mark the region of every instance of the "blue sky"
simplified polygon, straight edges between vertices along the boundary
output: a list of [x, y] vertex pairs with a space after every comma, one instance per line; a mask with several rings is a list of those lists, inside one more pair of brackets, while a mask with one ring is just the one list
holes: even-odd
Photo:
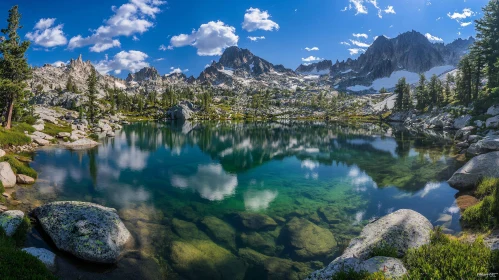
[[300, 63], [313, 62], [322, 59], [341, 60], [358, 57], [373, 41], [376, 36], [394, 37], [403, 32], [415, 30], [425, 34], [434, 41], [449, 43], [459, 37], [465, 38], [475, 35], [473, 20], [481, 16], [481, 9], [489, 0], [281, 0], [276, 1], [264, 0], [98, 0], [2, 0], [0, 4], [1, 18], [0, 27], [6, 26], [7, 10], [17, 3], [23, 16], [21, 34], [24, 39], [33, 42], [28, 54], [30, 65], [41, 66], [46, 63], [66, 62], [82, 53], [84, 60], [90, 60], [102, 72], [122, 77], [145, 66], [155, 66], [162, 75], [178, 70], [197, 77], [207, 64], [214, 60], [218, 60], [223, 49], [232, 45], [250, 49], [253, 53], [275, 64], [282, 64], [294, 70]]

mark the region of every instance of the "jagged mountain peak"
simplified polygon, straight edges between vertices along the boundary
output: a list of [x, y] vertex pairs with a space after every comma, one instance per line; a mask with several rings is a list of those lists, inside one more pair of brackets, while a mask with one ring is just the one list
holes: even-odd
[[160, 76], [157, 70], [153, 67], [145, 67], [135, 73], [129, 73], [126, 79], [127, 82], [139, 82], [149, 80], [156, 80], [160, 78]]

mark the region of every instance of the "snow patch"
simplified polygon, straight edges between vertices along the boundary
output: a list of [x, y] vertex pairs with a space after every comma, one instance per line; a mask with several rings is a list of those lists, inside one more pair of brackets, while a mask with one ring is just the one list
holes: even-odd
[[[362, 91], [372, 89], [378, 91], [383, 87], [387, 89], [395, 87], [399, 79], [405, 77], [408, 84], [416, 84], [419, 80], [419, 75], [420, 74], [403, 70], [393, 72], [390, 77], [387, 77], [374, 80], [370, 86], [357, 85], [353, 86], [347, 88], [347, 90], [354, 91]], [[434, 74], [439, 76], [456, 68], [454, 66], [450, 65], [441, 66], [435, 67], [424, 73], [426, 77], [430, 77]]]

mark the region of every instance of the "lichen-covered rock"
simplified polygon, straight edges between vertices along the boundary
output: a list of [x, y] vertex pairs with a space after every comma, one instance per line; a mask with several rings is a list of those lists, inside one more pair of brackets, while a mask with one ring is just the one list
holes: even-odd
[[453, 127], [456, 129], [460, 129], [466, 126], [472, 118], [470, 115], [464, 115], [459, 117], [454, 120]]
[[299, 259], [311, 259], [327, 255], [333, 253], [337, 245], [337, 243], [332, 233], [327, 229], [322, 228], [305, 219], [294, 217], [291, 221], [287, 223], [282, 233], [287, 235], [290, 245], [293, 247], [294, 253]]
[[369, 256], [373, 248], [377, 247], [383, 244], [396, 248], [399, 256], [402, 257], [409, 248], [416, 248], [429, 243], [430, 239], [430, 235], [433, 227], [429, 220], [422, 215], [412, 210], [406, 209], [401, 209], [383, 217], [365, 226], [361, 232], [360, 236], [350, 241], [349, 245], [341, 257], [346, 258], [355, 257], [364, 260]]
[[499, 178], [499, 152], [492, 152], [480, 155], [473, 158], [464, 165], [463, 167], [456, 171], [448, 181], [451, 186], [459, 190], [468, 190], [474, 188], [481, 179], [485, 177], [490, 177]]
[[18, 174], [16, 177], [17, 183], [22, 184], [33, 184], [35, 183], [35, 179], [26, 175], [22, 174]]
[[52, 252], [46, 249], [42, 248], [28, 247], [30, 248], [26, 248], [22, 249], [22, 250], [31, 255], [39, 259], [49, 270], [54, 272], [56, 269], [56, 255]]
[[235, 217], [242, 225], [244, 227], [247, 229], [252, 230], [257, 230], [274, 229], [277, 225], [277, 224], [274, 219], [266, 215], [257, 213], [241, 212], [243, 213], [237, 213]]
[[16, 184], [16, 176], [13, 171], [9, 163], [7, 162], [0, 162], [0, 180], [5, 188], [10, 188], [15, 186]]
[[18, 228], [22, 223], [24, 218], [24, 214], [22, 211], [18, 210], [9, 210], [11, 211], [6, 211], [0, 214], [0, 226], [5, 232], [7, 236], [11, 236], [15, 233]]
[[118, 216], [116, 210], [92, 203], [82, 202], [71, 202], [57, 202], [49, 203], [35, 209], [34, 213], [44, 230], [51, 238], [59, 249], [70, 253], [81, 259], [101, 263], [116, 263], [120, 257], [124, 249], [126, 243], [131, 235]]
[[200, 223], [206, 228], [206, 232], [213, 237], [215, 241], [223, 246], [235, 251], [236, 247], [235, 240], [236, 234], [235, 230], [231, 226], [220, 219], [213, 216], [209, 216], [204, 218]]
[[173, 269], [188, 279], [244, 279], [246, 268], [246, 264], [241, 260], [235, 256], [229, 251], [221, 247], [209, 240], [193, 240], [188, 242], [180, 241], [173, 241], [170, 247], [169, 256]]
[[486, 120], [486, 127], [489, 128], [498, 128], [499, 126], [499, 116], [496, 116], [492, 117]]
[[185, 221], [178, 219], [174, 218], [172, 221], [172, 226], [175, 233], [182, 238], [187, 240], [196, 239], [209, 239], [207, 235], [200, 231], [194, 223]]

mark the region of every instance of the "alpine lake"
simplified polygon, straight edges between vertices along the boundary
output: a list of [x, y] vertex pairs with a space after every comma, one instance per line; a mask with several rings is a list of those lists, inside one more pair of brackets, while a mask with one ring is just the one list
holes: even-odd
[[87, 201], [115, 208], [133, 237], [128, 251], [117, 265], [99, 265], [80, 261], [58, 250], [37, 224], [32, 229], [25, 246], [45, 247], [57, 253], [59, 260], [57, 276], [64, 279], [303, 279], [311, 272], [325, 266], [342, 252], [351, 238], [356, 237], [368, 222], [399, 209], [412, 209], [424, 215], [435, 225], [444, 225], [446, 233], [460, 232], [459, 211], [454, 197], [457, 192], [445, 182], [463, 163], [457, 160], [452, 149], [452, 135], [441, 133], [424, 134], [385, 124], [290, 121], [266, 122], [141, 122], [127, 125], [112, 138], [102, 139], [102, 144], [90, 150], [73, 151], [60, 148], [41, 149], [36, 152], [31, 166], [40, 173], [36, 185], [15, 188], [15, 198], [22, 202], [17, 208], [29, 210], [51, 201]]

